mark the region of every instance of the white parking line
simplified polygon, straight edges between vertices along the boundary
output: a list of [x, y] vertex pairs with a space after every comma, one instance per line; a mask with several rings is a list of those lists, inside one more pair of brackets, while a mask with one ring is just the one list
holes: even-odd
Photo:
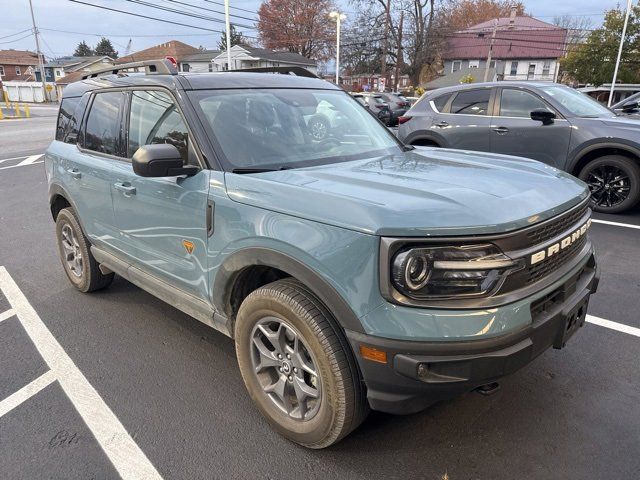
[[640, 225], [627, 224], [623, 223], [608, 221], [595, 219], [591, 219], [593, 223], [597, 223], [615, 226], [630, 228], [635, 229], [640, 229]]
[[142, 480], [161, 479], [160, 475], [143, 452], [133, 440], [119, 420], [77, 367], [45, 325], [5, 268], [0, 266], [0, 288], [16, 313], [19, 320], [62, 388], [119, 474], [124, 479], [138, 479]]
[[611, 329], [631, 335], [635, 336], [640, 337], [640, 328], [638, 328], [615, 322], [597, 317], [590, 315], [586, 315], [586, 321], [593, 324], [603, 327]]
[[12, 309], [10, 309], [2, 313], [0, 313], [0, 322], [9, 318], [15, 315], [15, 311]]
[[[44, 156], [43, 154], [39, 154], [37, 155], [33, 155], [25, 157], [27, 158], [21, 157], [17, 157], [20, 158], [24, 158], [22, 161], [17, 164], [3, 167], [0, 167], [0, 170], [30, 165], [42, 163], [44, 161], [37, 161]], [[9, 159], [4, 159], [7, 160]]]
[[36, 394], [56, 380], [55, 376], [51, 370], [50, 370], [19, 390], [0, 402], [0, 418], [6, 414]]

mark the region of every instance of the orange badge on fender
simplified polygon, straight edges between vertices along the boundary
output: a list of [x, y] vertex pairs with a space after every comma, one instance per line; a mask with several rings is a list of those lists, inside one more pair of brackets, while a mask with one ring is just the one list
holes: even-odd
[[190, 254], [193, 252], [194, 248], [195, 247], [193, 242], [187, 240], [183, 240], [182, 243], [187, 253]]

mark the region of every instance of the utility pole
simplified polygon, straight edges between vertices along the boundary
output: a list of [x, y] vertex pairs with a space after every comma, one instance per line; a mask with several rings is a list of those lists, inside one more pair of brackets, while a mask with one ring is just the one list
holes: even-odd
[[227, 57], [227, 70], [232, 70], [231, 65], [231, 51], [230, 53], [231, 45], [230, 23], [229, 6], [229, 0], [224, 0], [225, 15], [226, 35]]
[[29, 0], [30, 11], [32, 19], [34, 36], [35, 36], [36, 47], [38, 58], [40, 71], [41, 75], [41, 79], [43, 91], [43, 98], [46, 103], [48, 101], [48, 97], [46, 87], [45, 75], [44, 64], [44, 60], [43, 56], [41, 52], [39, 41], [39, 32], [36, 25], [34, 13], [32, 4], [32, 0]]
[[490, 66], [492, 58], [492, 53], [495, 40], [496, 33], [498, 24], [497, 18], [494, 22], [494, 26], [490, 42], [489, 50], [486, 62], [486, 66], [484, 76], [484, 82], [488, 82], [488, 76], [490, 68]]
[[397, 50], [395, 72], [395, 87], [394, 91], [398, 92], [400, 83], [399, 76], [400, 78], [400, 66], [403, 60], [402, 49], [403, 20], [404, 11], [401, 11], [401, 15], [399, 23], [398, 36]]
[[336, 81], [336, 85], [339, 86], [340, 60], [340, 39], [341, 21], [346, 19], [346, 15], [343, 14], [338, 11], [333, 11], [329, 13], [329, 17], [336, 20]]
[[387, 73], [387, 66], [388, 44], [388, 39], [390, 27], [390, 4], [391, 0], [387, 0], [386, 8], [384, 36], [382, 53], [381, 64], [381, 79], [385, 77], [385, 84], [386, 86], [389, 82], [386, 81]]
[[609, 96], [608, 104], [609, 108], [612, 104], [615, 86], [617, 79], [618, 71], [622, 53], [630, 12], [632, 5], [632, 0], [628, 0], [627, 5], [626, 14], [623, 26], [617, 58], [615, 66], [614, 73]]

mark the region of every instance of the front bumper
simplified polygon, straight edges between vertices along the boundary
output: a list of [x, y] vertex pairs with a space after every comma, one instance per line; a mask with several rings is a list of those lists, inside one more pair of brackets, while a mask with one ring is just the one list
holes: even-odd
[[[522, 329], [502, 336], [478, 340], [447, 342], [420, 342], [390, 339], [348, 331], [347, 335], [356, 355], [367, 389], [368, 400], [372, 409], [395, 414], [410, 414], [421, 410], [436, 402], [467, 392], [517, 371], [550, 347], [562, 348], [570, 336], [584, 324], [590, 295], [597, 290], [599, 278], [595, 257], [592, 253], [588, 259], [559, 285], [547, 294], [529, 304], [532, 322]], [[386, 352], [386, 364], [363, 359], [358, 354], [361, 344]]]

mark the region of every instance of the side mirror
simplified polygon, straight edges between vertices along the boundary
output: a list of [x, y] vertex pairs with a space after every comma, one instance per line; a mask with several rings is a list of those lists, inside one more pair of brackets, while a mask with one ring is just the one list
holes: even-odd
[[623, 105], [622, 108], [622, 112], [627, 113], [633, 113], [637, 111], [640, 107], [639, 103], [637, 102], [630, 102], [628, 103]]
[[174, 145], [168, 144], [152, 144], [140, 147], [135, 153], [132, 158], [132, 165], [135, 174], [144, 177], [167, 177], [185, 175], [194, 175], [200, 170], [196, 167], [192, 166], [184, 166], [182, 158], [178, 150]]
[[556, 117], [555, 113], [545, 109], [537, 109], [530, 112], [530, 117], [532, 120], [541, 121], [544, 125], [548, 125], [553, 123]]

